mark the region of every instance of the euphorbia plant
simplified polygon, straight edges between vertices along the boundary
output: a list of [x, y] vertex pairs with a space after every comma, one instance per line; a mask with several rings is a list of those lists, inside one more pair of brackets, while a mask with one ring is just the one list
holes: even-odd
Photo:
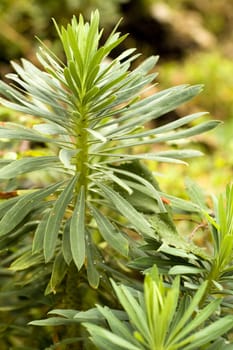
[[[1, 162], [0, 179], [16, 191], [21, 189], [23, 179], [34, 171], [49, 171], [53, 179], [39, 188], [30, 188], [16, 196], [0, 203], [0, 246], [4, 253], [3, 267], [10, 265], [10, 269], [17, 272], [14, 278], [21, 280], [21, 288], [15, 294], [30, 297], [30, 293], [42, 297], [40, 290], [44, 289], [47, 302], [50, 295], [58, 293], [61, 297], [55, 298], [55, 304], [66, 308], [87, 309], [83, 301], [89, 292], [91, 301], [101, 297], [113, 305], [118, 303], [106, 294], [110, 289], [109, 276], [129, 280], [133, 278], [133, 272], [123, 266], [131, 259], [145, 258], [146, 254], [141, 248], [143, 243], [156, 240], [160, 232], [171, 240], [181, 242], [172, 220], [165, 194], [161, 193], [157, 183], [144, 161], [184, 163], [183, 159], [201, 155], [197, 150], [183, 149], [156, 150], [155, 146], [190, 137], [214, 128], [218, 121], [197, 121], [205, 113], [196, 113], [150, 129], [144, 126], [199, 94], [203, 87], [183, 85], [149, 94], [156, 74], [153, 70], [158, 58], [150, 56], [134, 70], [130, 70], [131, 62], [138, 57], [134, 49], [127, 50], [111, 61], [108, 56], [125, 38], [115, 29], [104, 43], [100, 45], [99, 14], [94, 12], [89, 23], [85, 23], [82, 16], [73, 18], [66, 28], [55, 25], [65, 53], [65, 62], [61, 60], [42, 43], [38, 56], [42, 69], [23, 59], [22, 64], [12, 63], [16, 73], [7, 75], [15, 84], [0, 83], [1, 104], [22, 113], [34, 116], [38, 120], [32, 129], [13, 123], [6, 123], [0, 127], [0, 139], [25, 140], [47, 144], [48, 155], [29, 156], [13, 160], [5, 160]], [[188, 203], [169, 196], [171, 203], [179, 207]], [[87, 293], [79, 288], [86, 279], [90, 287]], [[153, 151], [145, 152], [153, 144]], [[199, 252], [198, 248], [189, 248], [194, 252]], [[189, 203], [191, 210], [198, 207]], [[118, 267], [114, 257], [120, 260]]]

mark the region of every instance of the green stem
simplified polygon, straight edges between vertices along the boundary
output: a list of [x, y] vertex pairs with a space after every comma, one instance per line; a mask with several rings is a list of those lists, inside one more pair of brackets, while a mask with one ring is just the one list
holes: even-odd
[[88, 126], [88, 114], [84, 107], [81, 110], [80, 116], [77, 123], [76, 132], [76, 147], [78, 151], [75, 162], [76, 168], [76, 172], [80, 174], [79, 177], [79, 181], [77, 182], [76, 189], [76, 193], [78, 194], [80, 190], [81, 187], [84, 186], [85, 192], [87, 191], [88, 179], [89, 170], [87, 165], [88, 159], [88, 133], [86, 129]]
[[[79, 115], [77, 116], [76, 129], [75, 127], [76, 139], [76, 147], [78, 151], [75, 161], [76, 171], [79, 175], [75, 190], [76, 194], [76, 199], [80, 191], [81, 187], [84, 187], [85, 192], [87, 192], [88, 185], [88, 181], [89, 169], [87, 165], [88, 159], [88, 133], [86, 129], [88, 126], [88, 114], [85, 107], [79, 106]], [[78, 270], [74, 263], [72, 262], [69, 267], [66, 280], [66, 286], [64, 302], [64, 307], [68, 309], [83, 310], [83, 297], [81, 292], [82, 278], [82, 270], [78, 272]], [[81, 326], [79, 324], [70, 325], [67, 329], [67, 337], [80, 337], [82, 334]], [[67, 350], [77, 350], [77, 343], [75, 344], [71, 344], [67, 346]], [[79, 342], [79, 349], [83, 348], [82, 342]]]
[[213, 284], [213, 280], [216, 281], [218, 280], [220, 272], [219, 271], [218, 265], [214, 262], [210, 271], [207, 277], [207, 281], [208, 281], [206, 289], [204, 294], [199, 304], [200, 307], [203, 307], [205, 303], [206, 300], [211, 293], [212, 288]]
[[[81, 281], [82, 272], [78, 270], [74, 263], [72, 261], [67, 272], [65, 291], [64, 303], [64, 308], [67, 309], [71, 309], [78, 310], [82, 309], [82, 298], [77, 291], [79, 288]], [[72, 324], [67, 327], [66, 337], [69, 338], [79, 337], [81, 334], [81, 326], [78, 324]], [[77, 348], [77, 343], [73, 343], [75, 344], [71, 344], [67, 345], [66, 350], [76, 350]], [[82, 350], [82, 344], [81, 341], [78, 345], [80, 350], [81, 348]]]

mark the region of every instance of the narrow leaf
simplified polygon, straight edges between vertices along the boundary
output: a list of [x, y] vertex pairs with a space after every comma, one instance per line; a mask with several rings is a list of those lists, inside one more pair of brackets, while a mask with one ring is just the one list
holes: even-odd
[[64, 230], [62, 240], [62, 250], [64, 258], [68, 266], [71, 263], [72, 259], [72, 255], [70, 239], [70, 220], [67, 220]]
[[107, 218], [107, 217], [103, 216], [101, 212], [96, 208], [92, 206], [91, 205], [91, 210], [93, 214], [101, 234], [107, 243], [111, 246], [117, 251], [121, 254], [128, 256], [128, 241], [123, 235], [122, 233], [115, 228]]
[[96, 289], [97, 288], [99, 284], [100, 276], [98, 271], [96, 267], [96, 258], [97, 260], [96, 248], [91, 238], [90, 232], [86, 231], [86, 244], [87, 264], [87, 273], [88, 281], [91, 286]]
[[183, 347], [184, 350], [192, 350], [200, 348], [201, 345], [207, 344], [212, 341], [219, 338], [221, 335], [225, 334], [230, 330], [233, 328], [233, 317], [229, 315], [222, 318], [213, 323], [197, 332], [193, 335], [192, 335], [187, 339], [185, 340], [189, 340], [190, 344], [186, 346]]
[[37, 253], [43, 250], [44, 235], [47, 223], [50, 213], [50, 211], [47, 211], [43, 216], [39, 224], [38, 225], [36, 230], [35, 233], [32, 246], [32, 254]]
[[71, 220], [70, 227], [70, 240], [72, 256], [76, 266], [80, 270], [84, 263], [86, 254], [85, 249], [85, 195], [84, 188], [82, 187], [79, 193], [77, 200]]
[[73, 194], [73, 190], [77, 180], [77, 177], [73, 177], [67, 186], [62, 192], [55, 203], [50, 213], [46, 227], [44, 237], [44, 253], [45, 261], [47, 262], [51, 260], [54, 254], [57, 242], [57, 238], [60, 228], [63, 217], [65, 213], [66, 208], [70, 202]]
[[169, 270], [169, 274], [174, 275], [181, 274], [179, 275], [192, 274], [201, 274], [201, 273], [206, 271], [207, 270], [191, 266], [179, 265], [175, 265]]
[[99, 188], [101, 189], [107, 198], [118, 210], [124, 217], [128, 219], [131, 224], [140, 232], [146, 235], [146, 236], [150, 236], [153, 237], [154, 233], [150, 225], [143, 215], [139, 212], [127, 201], [118, 193], [109, 187], [102, 184], [98, 183]]
[[56, 255], [53, 265], [51, 277], [47, 289], [46, 287], [45, 295], [48, 294], [52, 292], [55, 294], [56, 294], [56, 288], [62, 281], [66, 273], [68, 267], [65, 261], [62, 253], [60, 251], [60, 253]]
[[43, 157], [30, 157], [17, 160], [14, 161], [4, 167], [0, 169], [0, 178], [5, 179], [9, 179], [14, 178], [18, 175], [30, 172], [36, 171], [50, 167], [53, 168], [59, 165], [59, 161], [57, 157], [51, 156], [45, 156]]
[[18, 200], [16, 204], [7, 211], [0, 222], [0, 236], [5, 235], [15, 228], [27, 215], [37, 207], [41, 200], [42, 200], [48, 196], [53, 193], [60, 187], [62, 183], [60, 182], [53, 185], [47, 187], [47, 188], [40, 190], [34, 192], [23, 196]]
[[129, 342], [125, 339], [105, 329], [93, 324], [87, 323], [82, 324], [87, 328], [88, 331], [91, 335], [95, 344], [95, 342], [96, 338], [97, 340], [98, 338], [101, 343], [105, 343], [107, 340], [107, 343], [104, 349], [114, 349], [137, 350], [141, 350], [141, 347], [136, 346]]

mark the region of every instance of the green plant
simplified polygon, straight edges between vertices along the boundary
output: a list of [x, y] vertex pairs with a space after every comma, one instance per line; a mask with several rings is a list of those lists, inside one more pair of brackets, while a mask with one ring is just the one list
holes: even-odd
[[[197, 95], [203, 87], [183, 85], [148, 95], [148, 91], [156, 75], [151, 72], [158, 57], [150, 57], [134, 70], [130, 71], [130, 64], [138, 55], [130, 48], [112, 61], [107, 60], [109, 53], [125, 39], [115, 29], [103, 45], [98, 45], [103, 31], [99, 31], [99, 14], [94, 12], [89, 23], [85, 23], [82, 16], [73, 18], [66, 28], [55, 25], [67, 58], [64, 63], [43, 44], [37, 57], [44, 69], [39, 69], [27, 60], [22, 60], [22, 65], [12, 63], [16, 73], [7, 75], [15, 84], [0, 83], [1, 103], [8, 108], [36, 117], [38, 121], [32, 128], [13, 123], [6, 123], [0, 127], [0, 139], [23, 140], [46, 145], [46, 155], [26, 156], [15, 160], [3, 159], [0, 163], [0, 176], [5, 186], [5, 195], [14, 197], [0, 202], [0, 246], [2, 257], [1, 270], [4, 280], [0, 294], [5, 305], [2, 309], [11, 320], [3, 323], [8, 331], [12, 328], [17, 335], [32, 318], [40, 318], [51, 308], [63, 309], [61, 313], [69, 317], [35, 321], [34, 324], [53, 325], [69, 325], [66, 330], [58, 328], [51, 331], [45, 329], [42, 343], [40, 334], [35, 346], [36, 330], [30, 328], [26, 343], [30, 349], [51, 347], [93, 349], [86, 332], [80, 324], [81, 317], [75, 322], [76, 310], [82, 310], [83, 317], [101, 321], [104, 317], [111, 318], [111, 312], [99, 307], [98, 312], [92, 307], [98, 302], [115, 309], [124, 306], [126, 313], [117, 311], [116, 315], [124, 319], [131, 314], [121, 292], [126, 287], [117, 287], [116, 282], [112, 282], [117, 298], [111, 286], [110, 278], [131, 286], [132, 290], [125, 294], [137, 306], [137, 299], [132, 295], [139, 293], [139, 308], [142, 315], [148, 302], [154, 304], [168, 298], [178, 298], [179, 290], [178, 278], [173, 283], [173, 276], [182, 272], [182, 287], [179, 293], [193, 297], [193, 307], [188, 309], [192, 319], [199, 304], [201, 316], [196, 316], [184, 336], [186, 340], [174, 338], [174, 344], [184, 341], [187, 349], [193, 339], [189, 333], [204, 323], [202, 337], [220, 325], [219, 335], [227, 332], [233, 325], [232, 316], [226, 316], [209, 326], [212, 319], [220, 317], [216, 311], [221, 302], [220, 298], [206, 306], [213, 287], [205, 281], [210, 275], [206, 272], [213, 261], [203, 250], [182, 238], [177, 231], [172, 218], [172, 210], [179, 210], [204, 215], [200, 203], [190, 202], [162, 193], [157, 182], [147, 166], [145, 161], [185, 163], [183, 159], [201, 155], [199, 151], [180, 148], [164, 149], [166, 143], [202, 133], [215, 127], [218, 121], [201, 121], [194, 126], [188, 125], [192, 121], [197, 121], [204, 113], [192, 114], [167, 124], [149, 129], [143, 127], [149, 122], [156, 119]], [[143, 276], [140, 270], [150, 269], [156, 263], [168, 287], [164, 287], [156, 268], [145, 279], [145, 302], [141, 293]], [[33, 183], [29, 188], [25, 185], [35, 171], [49, 176], [40, 187]], [[87, 328], [99, 348], [105, 348], [96, 337], [95, 327], [87, 323]], [[135, 338], [139, 348], [144, 349], [140, 331], [136, 325]], [[182, 320], [185, 304], [181, 302], [174, 323]], [[11, 337], [6, 339], [13, 349], [25, 348], [25, 343], [15, 344]], [[216, 337], [211, 335], [198, 344], [207, 345]], [[195, 296], [193, 290], [197, 289], [202, 279], [204, 287]], [[161, 340], [161, 349], [175, 349], [180, 347], [169, 347]], [[121, 323], [114, 318], [112, 332], [116, 331], [116, 323], [120, 328]], [[152, 350], [157, 344], [156, 335], [149, 346]], [[125, 344], [115, 344], [113, 349], [123, 349]], [[107, 331], [103, 331], [103, 339], [110, 336]], [[150, 320], [152, 329], [156, 313]], [[16, 316], [18, 308], [24, 316]], [[166, 312], [159, 309], [166, 321]], [[158, 287], [160, 293], [153, 295]], [[146, 92], [148, 97], [140, 97]], [[208, 309], [208, 317], [203, 316]], [[224, 264], [230, 264], [230, 258]], [[148, 150], [153, 145], [153, 152]], [[59, 343], [60, 336], [64, 339]], [[173, 323], [172, 331], [176, 329]]]

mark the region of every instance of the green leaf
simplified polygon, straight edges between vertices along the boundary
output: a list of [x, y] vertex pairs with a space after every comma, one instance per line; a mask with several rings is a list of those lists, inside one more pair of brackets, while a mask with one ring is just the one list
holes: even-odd
[[50, 213], [50, 211], [46, 211], [38, 225], [36, 230], [35, 233], [32, 246], [32, 254], [37, 253], [43, 250], [44, 235], [45, 233], [47, 223]]
[[194, 330], [196, 329], [206, 321], [217, 309], [221, 303], [221, 299], [216, 299], [211, 302], [204, 308], [200, 310], [199, 311], [193, 318], [190, 322], [186, 324], [176, 337], [173, 342], [174, 342], [178, 343], [179, 341], [183, 342], [185, 338], [188, 334], [194, 334]]
[[[179, 127], [188, 124], [192, 121], [204, 115], [209, 114], [206, 112], [200, 112], [198, 113], [192, 114], [178, 119], [172, 122], [166, 124], [162, 126], [139, 133], [137, 133], [137, 137], [146, 137], [152, 135], [156, 135], [161, 134], [167, 132], [173, 131]], [[124, 135], [117, 138], [119, 140], [124, 140], [136, 138], [135, 137], [134, 133], [133, 135]]]
[[19, 125], [11, 123], [6, 123], [4, 127], [0, 127], [0, 139], [5, 139], [22, 140], [26, 140], [38, 142], [56, 142], [55, 140], [48, 138], [42, 136], [32, 130], [28, 128], [22, 127]]
[[130, 350], [142, 350], [142, 346], [137, 346], [133, 344], [125, 339], [111, 332], [96, 325], [88, 323], [87, 323], [82, 324], [86, 327], [91, 336], [92, 341], [98, 346], [101, 346], [101, 349], [107, 350], [111, 349], [112, 350], [117, 350], [121, 349]]
[[35, 191], [32, 193], [22, 196], [16, 203], [16, 204], [7, 211], [0, 222], [0, 236], [6, 235], [11, 231], [19, 224], [20, 224], [25, 217], [38, 206], [40, 205], [40, 201], [44, 199], [48, 196], [53, 193], [61, 186], [62, 182], [59, 182], [44, 189]]
[[96, 208], [94, 206], [90, 206], [91, 210], [95, 219], [100, 232], [100, 233], [108, 244], [121, 254], [128, 256], [128, 241], [120, 231], [115, 228], [107, 218], [107, 217], [103, 216], [101, 212]]
[[149, 340], [150, 338], [150, 332], [147, 321], [147, 316], [145, 311], [143, 308], [127, 287], [123, 285], [117, 286], [117, 284], [112, 280], [111, 280], [114, 290], [120, 302], [124, 309], [127, 313], [129, 317], [130, 322], [142, 333], [145, 338], [145, 339]]
[[186, 341], [189, 341], [189, 345], [183, 347], [182, 349], [187, 350], [192, 350], [196, 349], [205, 344], [207, 344], [212, 341], [219, 338], [221, 335], [225, 334], [230, 330], [233, 328], [233, 317], [229, 315], [222, 318], [205, 327], [199, 331], [189, 337]]
[[13, 162], [0, 169], [0, 178], [3, 179], [9, 179], [14, 178], [18, 175], [43, 169], [49, 168], [49, 167], [53, 168], [57, 166], [59, 166], [60, 163], [57, 157], [49, 156], [45, 156], [41, 157], [33, 157], [25, 158], [13, 161]]
[[72, 320], [66, 319], [62, 317], [50, 317], [50, 318], [42, 320], [35, 320], [28, 323], [28, 325], [39, 326], [54, 326], [69, 325], [74, 323], [74, 321]]
[[181, 274], [179, 275], [194, 274], [201, 274], [202, 272], [206, 272], [206, 269], [199, 268], [191, 266], [181, 265], [175, 265], [169, 270], [169, 274], [172, 275], [176, 275]]
[[63, 233], [62, 242], [62, 250], [64, 258], [68, 266], [71, 263], [72, 259], [72, 255], [70, 239], [70, 220], [67, 220]]
[[28, 269], [30, 267], [43, 263], [43, 256], [39, 254], [38, 255], [32, 254], [31, 250], [30, 250], [23, 254], [11, 264], [10, 269], [10, 270], [17, 271]]
[[143, 215], [139, 212], [127, 201], [118, 193], [109, 187], [102, 184], [98, 183], [99, 188], [101, 189], [106, 197], [117, 209], [136, 229], [137, 230], [143, 234], [153, 237], [154, 233], [150, 225]]
[[56, 293], [56, 288], [62, 281], [65, 276], [68, 267], [65, 261], [62, 253], [60, 251], [60, 253], [56, 255], [55, 259], [53, 264], [51, 277], [48, 285], [45, 292], [45, 295], [50, 294], [52, 291], [55, 295]]
[[24, 196], [15, 196], [17, 197], [10, 198], [6, 200], [0, 201], [0, 218], [2, 218], [8, 211], [10, 209]]
[[63, 217], [64, 217], [65, 211], [70, 202], [73, 195], [73, 190], [75, 185], [77, 181], [77, 175], [71, 179], [71, 180], [67, 186], [64, 189], [56, 201], [53, 207], [50, 212], [45, 231], [44, 238], [44, 253], [45, 261], [48, 262], [51, 260], [54, 254], [57, 243], [57, 239], [60, 228], [61, 230], [61, 225]]
[[87, 270], [87, 275], [89, 284], [95, 289], [98, 288], [100, 277], [100, 275], [96, 267], [97, 253], [96, 248], [93, 242], [89, 231], [87, 229], [86, 234], [86, 244], [87, 264], [86, 263]]
[[[115, 172], [120, 174], [123, 175], [123, 180], [125, 176], [132, 179], [137, 181], [125, 181], [126, 184], [129, 184], [129, 187], [131, 187], [143, 193], [156, 200], [158, 204], [160, 212], [165, 212], [167, 211], [161, 199], [161, 196], [158, 191], [159, 189], [158, 185], [156, 182], [156, 180], [152, 174], [147, 171], [147, 173], [139, 161], [136, 160], [131, 163], [126, 163], [130, 165], [130, 171], [123, 170], [123, 169], [119, 167], [113, 168]], [[147, 180], [146, 176], [150, 177]], [[139, 173], [135, 173], [136, 170]], [[142, 184], [143, 186], [139, 185]], [[123, 166], [124, 168], [124, 163]]]
[[179, 334], [183, 328], [192, 316], [198, 306], [199, 303], [202, 297], [203, 296], [207, 286], [207, 281], [205, 281], [199, 288], [198, 290], [192, 299], [189, 305], [178, 322], [177, 323], [175, 327], [171, 332], [169, 335], [169, 343], [172, 343], [174, 339], [179, 336]]
[[80, 270], [84, 263], [86, 255], [85, 242], [85, 218], [86, 220], [85, 213], [85, 191], [83, 187], [81, 187], [70, 223], [70, 241], [72, 256], [76, 266], [77, 266], [78, 270]]
[[229, 342], [222, 338], [220, 338], [218, 339], [207, 348], [205, 349], [208, 350], [220, 350], [218, 349], [225, 350], [232, 350], [232, 344], [228, 343]]
[[187, 191], [193, 203], [197, 204], [200, 208], [204, 210], [208, 210], [208, 208], [205, 202], [205, 197], [203, 192], [201, 188], [195, 182], [190, 179], [186, 179], [186, 181], [185, 182]]
[[105, 306], [106, 307], [102, 307], [99, 305], [97, 305], [97, 309], [104, 317], [107, 321], [110, 328], [113, 333], [118, 335], [122, 337], [123, 339], [127, 339], [129, 341], [133, 344], [135, 343], [135, 339], [131, 333], [130, 332], [126, 324], [123, 323], [112, 311], [112, 310]]
[[147, 274], [144, 283], [144, 294], [146, 309], [148, 324], [151, 336], [150, 343], [150, 347], [159, 348], [163, 346], [171, 323], [174, 317], [177, 306], [179, 295], [179, 289], [180, 281], [177, 277], [173, 282], [172, 286], [168, 289], [164, 286], [161, 275], [160, 277], [156, 265], [151, 269], [150, 274]]

